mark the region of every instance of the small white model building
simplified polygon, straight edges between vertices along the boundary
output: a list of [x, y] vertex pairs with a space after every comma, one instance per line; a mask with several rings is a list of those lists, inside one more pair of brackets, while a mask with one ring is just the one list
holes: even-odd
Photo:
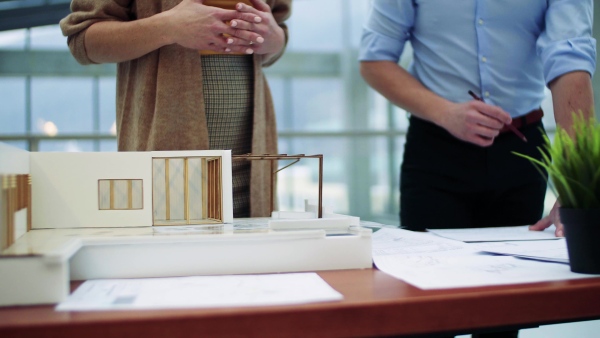
[[[131, 278], [226, 274], [269, 273], [364, 268], [371, 268], [371, 230], [359, 227], [359, 218], [322, 212], [320, 207], [307, 207], [309, 213], [274, 212], [274, 218], [233, 220], [231, 165], [231, 152], [226, 150], [95, 153], [31, 153], [0, 143], [0, 177], [2, 184], [0, 204], [0, 305], [57, 303], [69, 294], [69, 281], [105, 278]], [[327, 231], [344, 232], [343, 236], [327, 236]], [[254, 159], [275, 159], [276, 155], [260, 155]]]
[[231, 151], [130, 152], [110, 153], [38, 153], [20, 152], [0, 143], [0, 172], [3, 190], [0, 205], [7, 215], [0, 222], [0, 233], [4, 234], [1, 249], [8, 247], [23, 230], [41, 229], [109, 227], [121, 228], [160, 225], [177, 225], [230, 223], [233, 219], [231, 179]]

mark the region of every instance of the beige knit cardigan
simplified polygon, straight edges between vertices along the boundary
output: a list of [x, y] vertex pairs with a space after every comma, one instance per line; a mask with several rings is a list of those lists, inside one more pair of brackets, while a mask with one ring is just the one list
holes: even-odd
[[[174, 44], [163, 47], [137, 59], [117, 64], [116, 124], [119, 151], [183, 150], [208, 150], [208, 133], [204, 105], [200, 56], [197, 51]], [[181, 0], [72, 0], [71, 13], [59, 23], [63, 33], [68, 39], [68, 44], [75, 59], [82, 64], [93, 64], [86, 52], [84, 44], [86, 30], [94, 23], [107, 20], [123, 21], [145, 18], [174, 7]], [[275, 115], [271, 95], [261, 67], [271, 65], [281, 54], [264, 62], [262, 55], [254, 55], [254, 118], [252, 136], [252, 154], [277, 154], [277, 139]], [[269, 216], [271, 211], [270, 197], [271, 185], [270, 162], [255, 159], [251, 164], [250, 200], [252, 217]], [[287, 28], [284, 22], [290, 15], [292, 0], [266, 0], [278, 24], [284, 29], [287, 41]]]

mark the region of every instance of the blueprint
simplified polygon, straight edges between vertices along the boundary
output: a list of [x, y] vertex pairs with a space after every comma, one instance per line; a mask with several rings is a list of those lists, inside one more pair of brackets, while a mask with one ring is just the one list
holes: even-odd
[[530, 231], [528, 225], [522, 226], [500, 227], [477, 228], [457, 229], [428, 229], [428, 232], [447, 238], [467, 242], [479, 242], [502, 241], [518, 241], [522, 240], [526, 241], [541, 240], [552, 240], [557, 239], [554, 234], [554, 225], [542, 231]]
[[228, 307], [243, 306], [259, 306], [293, 304], [316, 302], [339, 301], [344, 297], [331, 287], [315, 273], [291, 273], [287, 274], [201, 276], [162, 278], [87, 280], [63, 302], [57, 305], [56, 310], [63, 311], [116, 310], [184, 308]]
[[595, 277], [598, 275], [584, 275], [571, 272], [568, 264], [522, 259], [511, 256], [499, 256], [483, 252], [477, 244], [471, 244], [440, 237], [430, 233], [421, 233], [398, 229], [383, 228], [373, 234], [373, 260], [378, 269], [422, 289], [435, 289], [515, 284]]

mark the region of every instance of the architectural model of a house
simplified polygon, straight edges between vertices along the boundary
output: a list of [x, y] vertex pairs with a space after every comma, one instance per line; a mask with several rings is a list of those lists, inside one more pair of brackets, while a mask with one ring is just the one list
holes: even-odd
[[[69, 293], [69, 280], [108, 278], [123, 278], [306, 271], [371, 267], [371, 231], [357, 226], [356, 218], [333, 215], [306, 220], [282, 219], [264, 219], [262, 228], [236, 227], [233, 214], [231, 168], [232, 156], [228, 150], [96, 153], [31, 153], [0, 143], [0, 177], [2, 185], [0, 200], [0, 305], [54, 303], [63, 300]], [[345, 236], [327, 236], [325, 229], [332, 228], [344, 229]]]

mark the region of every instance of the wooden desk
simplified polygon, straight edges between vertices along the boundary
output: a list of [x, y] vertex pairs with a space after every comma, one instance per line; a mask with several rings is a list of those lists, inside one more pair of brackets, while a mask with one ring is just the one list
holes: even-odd
[[600, 318], [600, 278], [494, 287], [423, 291], [374, 269], [327, 271], [319, 273], [329, 284], [344, 295], [345, 299], [339, 302], [289, 306], [155, 311], [55, 312], [52, 306], [36, 306], [0, 308], [0, 337], [91, 337], [217, 337], [221, 336], [234, 337], [355, 337], [417, 334], [443, 332], [463, 333], [495, 327], [528, 327], [545, 324]]

